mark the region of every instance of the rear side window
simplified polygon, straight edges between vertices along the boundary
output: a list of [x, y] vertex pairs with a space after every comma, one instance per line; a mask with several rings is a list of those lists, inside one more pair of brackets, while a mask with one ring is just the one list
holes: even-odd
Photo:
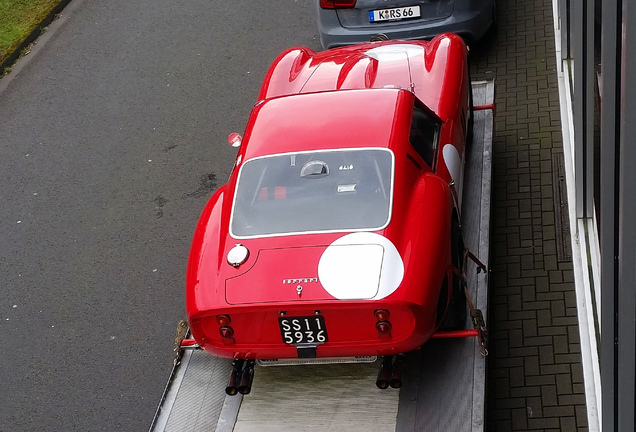
[[438, 145], [438, 135], [439, 125], [437, 120], [423, 109], [415, 105], [414, 107], [410, 132], [410, 143], [415, 150], [429, 166], [432, 169], [434, 169], [434, 158]]

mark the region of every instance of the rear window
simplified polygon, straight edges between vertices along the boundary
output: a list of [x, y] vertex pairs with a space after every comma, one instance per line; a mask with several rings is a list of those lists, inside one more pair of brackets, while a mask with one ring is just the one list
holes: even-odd
[[245, 237], [331, 231], [375, 230], [383, 228], [389, 223], [392, 199], [394, 160], [393, 153], [387, 149], [366, 148], [280, 154], [252, 159], [244, 163], [240, 169], [232, 211], [230, 233], [235, 237]]

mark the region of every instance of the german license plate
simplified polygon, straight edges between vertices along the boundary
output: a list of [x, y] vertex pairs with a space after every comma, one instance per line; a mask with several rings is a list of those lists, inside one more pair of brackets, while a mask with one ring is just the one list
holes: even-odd
[[323, 316], [316, 316], [296, 317], [279, 317], [279, 326], [284, 343], [297, 346], [300, 345], [318, 345], [327, 342], [327, 333]]
[[369, 18], [370, 22], [393, 21], [420, 17], [420, 6], [409, 6], [407, 7], [403, 7], [393, 8], [378, 10], [373, 10], [369, 11]]

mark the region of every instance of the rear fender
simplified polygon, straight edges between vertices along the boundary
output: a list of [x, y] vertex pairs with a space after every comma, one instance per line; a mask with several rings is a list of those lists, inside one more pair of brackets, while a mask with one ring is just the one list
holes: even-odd
[[419, 297], [409, 299], [412, 303], [425, 305], [434, 317], [443, 279], [451, 268], [450, 259], [450, 224], [453, 208], [453, 199], [448, 185], [440, 178], [431, 174], [425, 174], [419, 179], [414, 188], [412, 196], [403, 218], [393, 227], [396, 231], [389, 234], [394, 239], [403, 259], [406, 271], [404, 276], [406, 284], [423, 287], [423, 289], [409, 291]]
[[228, 211], [224, 207], [227, 190], [227, 186], [222, 186], [212, 196], [204, 208], [194, 233], [186, 273], [186, 305], [187, 315], [191, 317], [203, 310], [207, 310], [219, 301], [218, 296], [223, 294], [223, 290], [216, 290], [213, 284], [219, 280], [217, 275], [224, 258], [223, 250], [224, 240], [227, 235], [222, 229], [223, 224], [227, 225], [229, 217]]

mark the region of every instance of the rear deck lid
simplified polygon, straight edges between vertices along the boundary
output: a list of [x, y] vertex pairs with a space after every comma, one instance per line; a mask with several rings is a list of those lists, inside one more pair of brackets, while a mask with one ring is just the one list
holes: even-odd
[[396, 248], [388, 239], [377, 233], [358, 232], [344, 235], [328, 245], [270, 249], [261, 249], [253, 265], [241, 275], [226, 279], [226, 301], [231, 304], [275, 303], [284, 302], [351, 300], [375, 300], [383, 298], [394, 292], [401, 283], [404, 272], [403, 262]]
[[[337, 300], [323, 286], [319, 278], [318, 271], [320, 259], [328, 248], [327, 246], [311, 246], [307, 247], [276, 249], [268, 249], [259, 251], [256, 262], [247, 272], [226, 281], [226, 300], [231, 304], [239, 304], [277, 302], [330, 300]], [[344, 296], [357, 299], [372, 299], [378, 292], [384, 251], [381, 245], [342, 245], [329, 247], [331, 259], [344, 259], [348, 263], [349, 271], [337, 275], [328, 272], [328, 279], [339, 278], [337, 285], [352, 287]], [[343, 293], [336, 293], [342, 300]], [[334, 281], [328, 280], [332, 285]]]

